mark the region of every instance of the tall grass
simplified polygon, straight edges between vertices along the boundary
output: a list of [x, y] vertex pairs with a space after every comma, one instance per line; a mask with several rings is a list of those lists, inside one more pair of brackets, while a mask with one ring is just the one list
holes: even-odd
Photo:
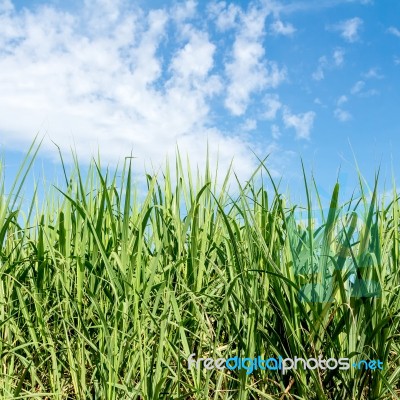
[[[323, 210], [314, 184], [304, 178], [308, 201], [304, 207], [291, 204], [280, 193], [273, 180], [258, 179], [269, 174], [263, 162], [248, 183], [238, 182], [238, 194], [232, 197], [227, 189], [229, 173], [220, 189], [208, 165], [203, 174], [192, 174], [177, 155], [173, 169], [168, 164], [162, 174], [146, 175], [147, 193], [142, 199], [133, 183], [133, 161], [128, 158], [122, 167], [112, 171], [93, 161], [84, 177], [77, 161], [70, 175], [64, 170], [66, 183], [49, 190], [43, 203], [39, 203], [35, 190], [28, 207], [22, 205], [27, 173], [37, 151], [35, 143], [27, 155], [10, 193], [5, 193], [4, 180], [0, 182], [0, 397], [6, 399], [42, 398], [59, 399], [396, 399], [400, 394], [399, 339], [399, 199], [395, 186], [390, 203], [380, 202], [376, 183], [370, 194], [360, 180], [360, 196], [340, 201], [340, 183], [335, 184], [329, 209]], [[384, 363], [384, 370], [304, 370], [300, 368], [284, 375], [279, 371], [235, 371], [187, 367], [187, 358], [192, 352], [201, 357], [317, 357], [348, 357], [353, 363], [363, 359], [381, 359]], [[312, 222], [317, 216], [321, 222], [320, 227]]]

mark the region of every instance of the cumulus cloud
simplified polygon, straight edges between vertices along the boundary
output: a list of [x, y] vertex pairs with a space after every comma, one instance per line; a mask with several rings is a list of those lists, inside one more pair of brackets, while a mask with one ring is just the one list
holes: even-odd
[[[104, 162], [114, 162], [132, 151], [140, 165], [150, 159], [157, 163], [164, 161], [166, 154], [173, 154], [178, 143], [182, 153], [189, 152], [192, 162], [200, 164], [209, 142], [211, 155], [214, 161], [219, 153], [220, 167], [228, 166], [233, 156], [244, 176], [255, 166], [248, 150], [256, 146], [244, 136], [228, 136], [213, 123], [212, 103], [226, 95], [226, 106], [236, 115], [243, 114], [254, 91], [276, 87], [284, 78], [284, 71], [273, 62], [266, 59], [263, 45], [264, 23], [267, 12], [261, 13], [250, 7], [247, 13], [238, 8], [231, 8], [232, 19], [219, 20], [220, 28], [232, 25], [240, 17], [240, 27], [236, 27], [233, 45], [222, 50], [217, 48], [210, 34], [189, 23], [196, 10], [196, 2], [189, 1], [176, 8], [145, 11], [124, 1], [98, 0], [85, 2], [83, 11], [76, 13], [66, 12], [51, 6], [36, 7], [32, 10], [16, 11], [9, 0], [0, 0], [0, 107], [3, 115], [0, 120], [1, 144], [16, 148], [29, 143], [38, 131], [68, 151], [72, 144], [82, 159], [87, 160], [100, 149]], [[226, 77], [221, 66], [216, 73], [216, 56], [224, 60], [231, 57], [226, 66]], [[52, 154], [54, 147], [49, 139], [44, 144], [44, 150]], [[174, 35], [179, 41], [171, 43], [168, 29], [175, 29]], [[169, 45], [168, 57], [160, 50]], [[255, 123], [248, 119], [247, 128], [252, 128]]]
[[[182, 80], [182, 84], [188, 83], [194, 80], [198, 79], [202, 80], [208, 77], [210, 71], [213, 67], [214, 63], [214, 54], [216, 49], [215, 45], [211, 43], [206, 33], [197, 31], [191, 31], [189, 41], [180, 49], [176, 53], [171, 62], [170, 67], [176, 79]], [[221, 87], [218, 77], [214, 75], [212, 83], [213, 83], [213, 87], [208, 89], [219, 91]], [[202, 85], [205, 82], [201, 81]]]
[[280, 20], [277, 20], [272, 23], [271, 28], [271, 32], [274, 34], [289, 36], [293, 35], [296, 30], [293, 25], [289, 23], [285, 24]]
[[316, 113], [312, 111], [296, 114], [292, 114], [289, 108], [285, 107], [283, 114], [283, 120], [285, 127], [290, 128], [294, 128], [296, 133], [296, 138], [299, 139], [306, 139], [306, 140], [310, 139], [311, 130], [313, 126], [315, 117], [316, 117]]
[[261, 90], [271, 88], [275, 88], [286, 78], [286, 71], [279, 68], [275, 62], [265, 59], [265, 52], [263, 44], [264, 30], [265, 20], [268, 14], [267, 9], [251, 6], [247, 12], [241, 14], [240, 29], [237, 31], [233, 47], [231, 60], [226, 63], [225, 67], [228, 80], [227, 94], [225, 105], [232, 114], [238, 116], [244, 114], [248, 106], [252, 94]]
[[216, 20], [216, 25], [219, 30], [223, 32], [236, 27], [238, 19], [241, 13], [241, 8], [231, 2], [228, 6], [225, 2], [219, 2], [217, 3], [213, 3], [209, 4], [208, 8], [208, 12], [210, 16]]
[[197, 3], [196, 1], [192, 0], [186, 0], [186, 1], [182, 3], [178, 3], [173, 9], [171, 15], [172, 13], [172, 18], [173, 18], [178, 21], [181, 22], [194, 17], [196, 15]]
[[359, 40], [359, 31], [363, 23], [362, 19], [358, 17], [355, 17], [341, 22], [334, 26], [333, 29], [339, 31], [342, 37], [347, 41], [351, 43]]

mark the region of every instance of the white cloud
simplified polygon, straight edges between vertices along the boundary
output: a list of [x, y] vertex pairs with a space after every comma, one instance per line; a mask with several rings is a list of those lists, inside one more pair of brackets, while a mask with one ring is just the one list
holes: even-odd
[[335, 109], [334, 114], [335, 118], [342, 122], [345, 122], [351, 119], [352, 117], [350, 113], [349, 112], [342, 109], [338, 107], [338, 108]]
[[[177, 51], [171, 62], [170, 69], [180, 78], [187, 82], [191, 78], [206, 78], [214, 64], [214, 54], [216, 49], [215, 45], [210, 42], [207, 34], [203, 32], [191, 31], [189, 42], [184, 47]], [[220, 84], [215, 88], [218, 92], [221, 88]]]
[[244, 114], [247, 108], [253, 93], [268, 88], [275, 88], [286, 78], [286, 73], [284, 69], [279, 69], [276, 63], [265, 59], [265, 52], [262, 41], [264, 36], [264, 29], [265, 19], [268, 13], [265, 9], [260, 9], [253, 6], [247, 12], [241, 15], [240, 27], [237, 33], [233, 46], [233, 52], [231, 61], [227, 62], [225, 66], [227, 76], [229, 81], [225, 105], [232, 114], [238, 116]]
[[400, 57], [396, 56], [394, 56], [394, 61], [395, 65], [400, 65]]
[[367, 72], [362, 75], [363, 77], [367, 79], [371, 79], [375, 78], [376, 79], [381, 79], [385, 77], [381, 74], [379, 72], [378, 68], [370, 68]]
[[340, 66], [343, 64], [344, 60], [344, 54], [345, 54], [343, 49], [335, 49], [333, 53], [333, 56], [334, 62], [336, 66]]
[[312, 75], [312, 77], [313, 79], [318, 81], [323, 80], [325, 76], [324, 74], [324, 70], [328, 64], [328, 61], [326, 56], [321, 56], [323, 57], [320, 57], [318, 62], [318, 66], [316, 70]]
[[193, 0], [186, 0], [186, 1], [182, 3], [178, 3], [173, 9], [171, 15], [172, 13], [172, 18], [178, 21], [179, 22], [181, 22], [194, 17], [196, 14], [197, 2]]
[[378, 90], [374, 89], [369, 89], [369, 90], [362, 92], [359, 93], [359, 96], [365, 98], [371, 97], [374, 96], [379, 95], [380, 92]]
[[84, 12], [86, 19], [86, 27], [88, 32], [95, 33], [98, 35], [108, 31], [109, 29], [113, 29], [116, 23], [120, 18], [122, 13], [126, 10], [124, 8], [123, 0], [84, 0]]
[[164, 11], [156, 10], [157, 11], [152, 11], [148, 14], [147, 31], [143, 34], [138, 46], [132, 51], [133, 61], [136, 65], [136, 67], [132, 75], [135, 85], [146, 87], [146, 85], [151, 85], [161, 76], [162, 70], [162, 65], [161, 61], [157, 56], [157, 51], [162, 39], [165, 35], [166, 24], [168, 19], [167, 15]]
[[208, 7], [208, 11], [211, 15], [216, 21], [216, 25], [219, 30], [223, 32], [236, 27], [238, 18], [241, 12], [241, 8], [232, 3], [228, 5], [224, 2], [219, 2], [217, 3], [211, 3]]
[[242, 130], [247, 131], [252, 131], [256, 129], [257, 129], [257, 121], [254, 119], [249, 118], [245, 120], [241, 127]]
[[348, 102], [348, 97], [345, 95], [341, 95], [343, 96], [340, 96], [337, 102], [337, 106], [340, 106], [347, 102]]
[[14, 7], [11, 1], [9, 0], [0, 0], [0, 13], [8, 13], [14, 10]]
[[360, 93], [363, 88], [364, 88], [365, 84], [365, 82], [363, 81], [357, 81], [350, 90], [351, 94], [356, 94]]
[[333, 51], [332, 57], [323, 56], [319, 57], [317, 69], [312, 73], [312, 78], [317, 81], [323, 80], [325, 77], [325, 71], [330, 69], [334, 69], [335, 67], [339, 67], [343, 64], [344, 60], [344, 54], [345, 54], [343, 49], [338, 48]]
[[272, 136], [274, 140], [278, 140], [281, 136], [281, 132], [279, 126], [275, 124], [273, 124], [271, 128], [271, 130]]
[[272, 23], [271, 28], [272, 33], [287, 36], [293, 35], [293, 34], [296, 30], [293, 25], [289, 23], [285, 24], [280, 20], [277, 20]]
[[334, 26], [334, 29], [339, 31], [344, 39], [349, 42], [355, 42], [360, 39], [359, 38], [359, 31], [363, 23], [362, 19], [358, 17], [354, 17], [354, 18], [343, 21], [338, 24]]
[[[187, 24], [178, 24], [176, 29], [182, 29], [183, 43], [172, 43], [171, 59], [163, 58], [159, 48], [166, 43], [168, 26], [171, 22], [171, 9], [145, 11], [139, 9], [131, 10], [119, 2], [105, 1], [87, 2], [83, 14], [72, 14], [47, 6], [21, 12], [13, 11], [7, 2], [3, 1], [0, 28], [0, 107], [2, 114], [0, 121], [1, 143], [17, 149], [30, 143], [38, 131], [61, 146], [67, 152], [72, 144], [84, 163], [99, 149], [105, 163], [113, 163], [133, 150], [138, 168], [150, 159], [157, 164], [164, 162], [166, 154], [173, 155], [177, 143], [182, 153], [189, 152], [192, 163], [201, 162], [209, 140], [212, 158], [216, 159], [218, 151], [220, 168], [226, 168], [234, 155], [243, 176], [253, 170], [254, 164], [248, 149], [253, 145], [241, 136], [226, 136], [212, 124], [211, 102], [222, 89], [222, 78], [213, 72], [217, 49], [207, 34]], [[55, 146], [47, 139], [43, 146], [43, 150], [56, 157]], [[268, 85], [269, 74], [265, 79], [264, 86]]]
[[393, 35], [399, 37], [400, 37], [400, 30], [397, 28], [392, 26], [390, 27], [389, 27], [387, 31]]
[[314, 120], [316, 116], [316, 112], [310, 111], [305, 113], [293, 114], [291, 112], [288, 108], [285, 108], [283, 115], [283, 120], [285, 127], [290, 128], [294, 128], [296, 132], [296, 139], [309, 139], [310, 137], [311, 130], [313, 126]]
[[323, 69], [319, 66], [315, 72], [313, 72], [312, 77], [314, 80], [319, 81], [324, 79], [325, 77]]
[[327, 108], [327, 105], [318, 97], [316, 98], [315, 98], [313, 102], [315, 103], [313, 104], [316, 104], [323, 108]]
[[375, 89], [363, 90], [365, 86], [366, 85], [364, 81], [361, 80], [356, 82], [353, 86], [350, 91], [351, 94], [356, 95], [359, 97], [363, 97], [365, 98], [375, 96], [379, 94], [379, 91]]
[[263, 118], [267, 119], [268, 120], [274, 120], [276, 117], [276, 115], [279, 110], [282, 106], [282, 104], [279, 99], [279, 95], [268, 95], [264, 98], [263, 102], [265, 106], [265, 110], [263, 114], [262, 113]]

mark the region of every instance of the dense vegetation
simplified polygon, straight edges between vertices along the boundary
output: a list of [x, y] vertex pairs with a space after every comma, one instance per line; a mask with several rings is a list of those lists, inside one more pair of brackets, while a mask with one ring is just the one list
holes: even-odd
[[[5, 193], [4, 178], [0, 183], [0, 397], [6, 399], [38, 398], [61, 399], [389, 399], [400, 396], [399, 339], [399, 212], [400, 202], [394, 187], [390, 201], [380, 201], [376, 186], [369, 192], [360, 178], [359, 195], [340, 203], [340, 184], [335, 184], [329, 209], [324, 211], [312, 180], [304, 179], [308, 201], [303, 208], [289, 203], [268, 177], [268, 170], [262, 162], [253, 177], [232, 194], [227, 189], [229, 178], [219, 187], [207, 166], [203, 174], [187, 172], [178, 155], [173, 169], [167, 165], [163, 173], [145, 176], [147, 187], [144, 197], [133, 183], [131, 158], [116, 171], [104, 170], [95, 160], [84, 175], [76, 160], [72, 173], [65, 171], [65, 182], [48, 191], [42, 205], [34, 193], [29, 208], [22, 205], [27, 173], [38, 149], [32, 146], [10, 192]], [[383, 370], [350, 369], [346, 370], [296, 369], [283, 375], [280, 371], [235, 371], [186, 367], [191, 352], [200, 357], [319, 357], [347, 357], [352, 361], [379, 359], [385, 364]]]

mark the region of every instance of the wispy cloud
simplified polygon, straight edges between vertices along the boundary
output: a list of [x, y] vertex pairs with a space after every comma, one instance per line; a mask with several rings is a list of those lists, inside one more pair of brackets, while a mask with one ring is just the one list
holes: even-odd
[[292, 114], [289, 108], [285, 107], [283, 114], [283, 120], [285, 127], [290, 128], [294, 128], [296, 133], [296, 138], [299, 139], [306, 139], [306, 140], [310, 139], [311, 130], [313, 126], [315, 117], [316, 117], [316, 113], [312, 111], [296, 114]]
[[352, 117], [352, 115], [347, 111], [340, 108], [336, 108], [334, 111], [334, 115], [339, 121], [344, 122], [345, 122], [351, 119]]
[[333, 53], [333, 59], [336, 66], [341, 66], [344, 62], [344, 55], [345, 53], [343, 49], [337, 48], [339, 49], [335, 49]]
[[391, 34], [397, 37], [400, 37], [400, 30], [397, 28], [393, 26], [392, 26], [390, 27], [389, 27], [387, 31]]
[[378, 68], [371, 68], [366, 72], [361, 75], [366, 79], [383, 79], [384, 77], [385, 76], [380, 73]]
[[363, 97], [365, 98], [374, 96], [379, 95], [379, 91], [377, 89], [373, 89], [363, 90], [364, 89], [366, 85], [365, 81], [361, 80], [359, 80], [354, 84], [350, 90], [351, 95], [356, 95], [359, 97]]
[[253, 130], [257, 129], [257, 120], [251, 118], [247, 118], [241, 126], [241, 128], [242, 130], [247, 132], [250, 131], [255, 131]]
[[338, 106], [340, 106], [348, 102], [348, 97], [345, 95], [341, 95], [338, 100], [337, 103]]
[[277, 112], [279, 111], [282, 106], [282, 104], [279, 99], [279, 95], [274, 95], [270, 94], [272, 95], [266, 95], [263, 101], [263, 103], [265, 106], [265, 110], [262, 114], [262, 117], [268, 120], [274, 120], [276, 117]]
[[333, 26], [332, 29], [335, 30], [339, 31], [342, 37], [347, 41], [351, 43], [355, 42], [359, 40], [359, 33], [360, 29], [363, 24], [363, 20], [359, 17], [355, 17], [341, 22]]
[[286, 36], [290, 36], [294, 34], [296, 31], [295, 27], [291, 24], [290, 23], [284, 24], [281, 20], [277, 20], [272, 23], [271, 27], [271, 31], [273, 34], [277, 34]]
[[324, 74], [324, 70], [327, 66], [328, 65], [328, 61], [326, 56], [321, 56], [318, 61], [318, 66], [316, 70], [316, 71], [313, 72], [312, 77], [314, 80], [318, 81], [323, 80], [325, 76]]
[[298, 0], [294, 0], [284, 4], [277, 2], [272, 3], [274, 8], [277, 13], [284, 14], [289, 14], [301, 12], [314, 11], [318, 11], [323, 9], [332, 8], [341, 5], [351, 3], [358, 3], [364, 5], [368, 5], [373, 4], [374, 0], [316, 0], [304, 0], [306, 1]]
[[318, 65], [316, 70], [312, 73], [312, 78], [317, 81], [323, 80], [325, 77], [325, 71], [329, 69], [333, 69], [337, 67], [341, 67], [344, 62], [344, 57], [345, 53], [343, 49], [338, 48], [333, 51], [332, 56], [328, 58], [326, 55], [320, 57], [318, 61]]
[[357, 81], [352, 87], [350, 91], [352, 95], [360, 93], [361, 91], [365, 86], [365, 82], [363, 81]]
[[347, 111], [343, 109], [343, 105], [347, 103], [349, 100], [347, 96], [345, 95], [341, 95], [338, 99], [336, 103], [336, 107], [334, 111], [334, 115], [336, 119], [337, 119], [341, 122], [345, 122], [351, 119], [352, 119], [352, 115]]
[[278, 140], [281, 136], [281, 132], [279, 126], [275, 124], [274, 123], [271, 127], [271, 133], [274, 140]]

